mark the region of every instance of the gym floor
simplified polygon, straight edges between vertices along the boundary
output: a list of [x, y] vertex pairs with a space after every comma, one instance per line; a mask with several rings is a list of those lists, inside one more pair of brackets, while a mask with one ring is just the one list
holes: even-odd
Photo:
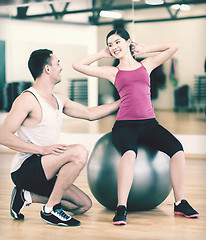
[[[25, 240], [48, 239], [53, 240], [65, 238], [76, 240], [82, 239], [89, 240], [119, 239], [160, 240], [201, 240], [205, 239], [206, 229], [206, 200], [206, 155], [204, 152], [200, 154], [191, 152], [186, 154], [186, 168], [185, 191], [185, 197], [200, 214], [199, 219], [187, 219], [183, 217], [173, 215], [173, 204], [174, 200], [172, 191], [165, 201], [156, 208], [150, 211], [136, 212], [128, 214], [128, 224], [125, 226], [113, 226], [111, 222], [115, 212], [106, 209], [97, 202], [90, 191], [87, 181], [86, 167], [74, 183], [89, 195], [94, 203], [92, 207], [86, 214], [75, 217], [82, 222], [81, 226], [72, 228], [58, 227], [46, 224], [41, 220], [40, 216], [41, 204], [32, 204], [23, 210], [25, 217], [25, 221], [16, 221], [11, 218], [9, 211], [11, 192], [14, 186], [10, 178], [9, 170], [11, 161], [15, 153], [5, 148], [0, 148], [0, 157], [1, 161], [0, 176], [0, 239], [18, 239]], [[192, 113], [180, 112], [176, 113], [168, 111], [157, 111], [156, 116], [158, 121], [169, 130], [176, 135], [181, 135], [186, 139], [192, 136], [193, 138], [200, 137], [204, 140], [206, 133], [206, 119], [204, 113]], [[96, 139], [100, 135], [110, 131], [115, 120], [115, 116], [112, 115], [103, 119], [92, 122], [81, 120], [76, 120], [69, 118], [64, 118], [62, 132], [67, 137], [71, 136], [77, 144], [79, 134], [83, 134], [84, 138], [79, 139], [79, 142], [89, 145], [88, 150], [92, 149], [90, 142], [91, 138]], [[191, 145], [205, 145], [205, 142], [193, 141]], [[5, 116], [5, 114], [0, 115], [1, 121]]]

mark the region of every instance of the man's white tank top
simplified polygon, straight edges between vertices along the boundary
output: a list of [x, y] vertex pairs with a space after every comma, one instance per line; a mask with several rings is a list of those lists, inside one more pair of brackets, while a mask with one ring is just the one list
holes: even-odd
[[[30, 92], [35, 96], [39, 103], [41, 107], [42, 111], [42, 119], [40, 123], [34, 126], [30, 127], [28, 127], [21, 125], [17, 131], [19, 138], [26, 142], [34, 144], [41, 146], [46, 146], [54, 144], [57, 144], [59, 140], [62, 122], [62, 112], [63, 108], [61, 100], [54, 94], [52, 95], [56, 98], [58, 105], [58, 109], [55, 109], [50, 105], [37, 93], [35, 89], [31, 87], [23, 92]], [[19, 169], [22, 164], [26, 159], [32, 155], [31, 153], [26, 153], [18, 152], [13, 159], [11, 166], [11, 170], [9, 171], [13, 172]]]

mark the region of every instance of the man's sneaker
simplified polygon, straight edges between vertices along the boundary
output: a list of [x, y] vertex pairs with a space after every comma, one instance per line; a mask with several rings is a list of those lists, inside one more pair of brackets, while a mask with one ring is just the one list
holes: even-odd
[[25, 206], [29, 205], [25, 199], [24, 196], [24, 190], [16, 187], [15, 186], [12, 192], [10, 207], [10, 213], [13, 218], [17, 220], [22, 220], [24, 219], [24, 215], [20, 213]]
[[199, 215], [199, 213], [192, 208], [186, 200], [181, 200], [181, 202], [177, 207], [174, 203], [174, 214], [177, 215], [182, 215], [188, 218], [197, 218]]
[[115, 212], [115, 217], [113, 218], [113, 222], [111, 222], [115, 225], [126, 225], [127, 218], [126, 220], [127, 212], [127, 210], [125, 206], [121, 205], [119, 206], [118, 206], [116, 211]]
[[61, 206], [61, 203], [59, 203], [54, 206], [52, 211], [50, 213], [46, 213], [44, 209], [45, 209], [45, 207], [44, 205], [40, 213], [43, 220], [48, 223], [50, 224], [62, 226], [79, 226], [81, 222], [73, 218], [64, 212]]

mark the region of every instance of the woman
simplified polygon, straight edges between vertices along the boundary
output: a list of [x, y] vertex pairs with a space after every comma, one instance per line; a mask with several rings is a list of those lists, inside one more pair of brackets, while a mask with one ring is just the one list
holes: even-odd
[[[118, 200], [117, 209], [113, 220], [113, 224], [118, 225], [126, 225], [127, 202], [133, 179], [135, 160], [137, 153], [137, 144], [141, 141], [152, 147], [164, 152], [169, 155], [171, 159], [170, 166], [170, 171], [175, 200], [174, 207], [174, 214], [181, 215], [190, 218], [198, 217], [199, 215], [189, 204], [184, 198], [184, 185], [185, 159], [182, 145], [176, 138], [156, 121], [153, 107], [151, 102], [150, 89], [150, 74], [152, 70], [172, 57], [178, 49], [178, 44], [174, 42], [147, 46], [143, 44], [132, 42], [127, 31], [123, 29], [118, 29], [110, 31], [106, 38], [107, 47], [95, 54], [83, 58], [73, 64], [73, 68], [78, 71], [87, 75], [106, 79], [113, 83], [117, 89], [121, 99], [121, 103], [114, 126], [112, 130], [112, 137], [115, 147], [121, 152], [122, 156], [119, 166], [118, 173]], [[119, 60], [118, 67], [110, 66], [92, 66], [91, 63], [103, 58], [115, 58]], [[158, 52], [152, 55], [139, 62], [134, 59], [139, 54]]]

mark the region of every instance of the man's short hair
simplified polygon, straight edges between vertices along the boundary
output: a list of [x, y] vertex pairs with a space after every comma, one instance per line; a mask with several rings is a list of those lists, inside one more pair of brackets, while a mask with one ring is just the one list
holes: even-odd
[[46, 49], [40, 49], [32, 52], [29, 59], [28, 64], [29, 69], [35, 81], [36, 79], [36, 78], [40, 77], [46, 64], [51, 65], [51, 54], [53, 54], [54, 53], [50, 50]]

